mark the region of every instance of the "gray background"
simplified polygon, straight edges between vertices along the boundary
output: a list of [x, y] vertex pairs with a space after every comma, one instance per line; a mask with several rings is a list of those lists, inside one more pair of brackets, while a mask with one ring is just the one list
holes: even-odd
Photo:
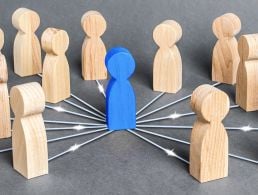
[[[55, 27], [65, 29], [70, 36], [70, 45], [67, 55], [70, 63], [72, 92], [98, 108], [104, 111], [106, 102], [98, 91], [94, 81], [85, 81], [81, 80], [80, 50], [85, 35], [80, 26], [80, 19], [84, 12], [93, 9], [100, 11], [107, 20], [108, 27], [103, 39], [108, 48], [118, 45], [126, 46], [133, 54], [137, 63], [136, 72], [132, 78], [132, 82], [137, 96], [137, 104], [138, 110], [159, 93], [152, 92], [152, 62], [157, 47], [152, 39], [152, 31], [155, 26], [165, 19], [174, 19], [182, 25], [183, 37], [178, 43], [183, 62], [183, 88], [179, 93], [165, 95], [151, 107], [148, 111], [189, 94], [199, 85], [205, 83], [210, 83], [211, 61], [211, 53], [216, 40], [211, 30], [211, 25], [214, 18], [226, 12], [233, 12], [241, 18], [242, 24], [241, 34], [253, 33], [258, 32], [258, 0], [243, 1], [239, 0], [228, 0], [220, 1], [206, 0], [200, 1], [172, 0], [72, 0], [0, 0], [0, 27], [5, 31], [5, 45], [3, 51], [7, 59], [9, 70], [9, 88], [17, 84], [40, 80], [37, 76], [22, 78], [16, 76], [13, 72], [12, 45], [16, 32], [11, 23], [11, 16], [16, 8], [25, 7], [36, 10], [41, 18], [41, 24], [36, 34], [40, 36], [46, 27]], [[0, 186], [1, 194], [127, 194], [257, 194], [258, 186], [258, 171], [256, 165], [230, 158], [229, 163], [229, 177], [204, 184], [200, 184], [188, 174], [188, 166], [174, 158], [168, 157], [161, 151], [126, 132], [115, 132], [105, 138], [84, 147], [49, 164], [49, 175], [29, 180], [25, 179], [12, 169], [12, 162], [11, 153], [0, 154]], [[258, 136], [256, 132], [245, 133], [235, 131], [229, 133], [230, 152], [258, 160]], [[246, 113], [240, 109], [233, 109], [224, 121], [225, 126], [240, 126], [247, 125], [258, 126], [258, 112]], [[91, 135], [55, 143], [48, 144], [50, 157], [65, 150], [75, 143], [80, 143], [95, 136]], [[187, 159], [189, 155], [189, 147], [166, 140], [147, 136], [156, 142], [167, 148], [174, 148], [179, 155]], [[47, 110], [44, 114], [44, 119], [50, 119], [85, 122], [89, 120]], [[188, 100], [149, 117], [165, 116], [175, 111], [182, 113], [190, 111]], [[189, 141], [190, 130], [172, 130], [150, 129], [150, 130]], [[192, 125], [195, 117], [187, 117], [173, 121], [164, 121], [156, 124]], [[234, 87], [223, 85], [218, 87], [227, 92], [232, 100], [234, 100]], [[61, 132], [48, 132], [48, 138], [57, 137], [74, 133], [69, 131]], [[0, 149], [10, 146], [10, 140], [0, 140]], [[70, 110], [74, 109], [63, 103], [59, 104]]]

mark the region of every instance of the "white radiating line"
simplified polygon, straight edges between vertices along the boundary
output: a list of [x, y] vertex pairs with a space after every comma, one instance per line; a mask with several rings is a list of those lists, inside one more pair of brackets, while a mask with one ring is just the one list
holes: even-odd
[[[89, 131], [81, 133], [74, 134], [66, 136], [64, 136], [60, 137], [47, 140], [48, 143], [52, 143], [58, 141], [62, 141], [68, 139], [82, 136], [91, 134], [100, 132], [105, 131], [108, 129], [106, 128], [102, 128], [104, 129], [99, 129], [91, 131]], [[12, 148], [4, 148], [6, 149], [1, 149], [0, 152], [1, 153], [12, 151]]]
[[[167, 104], [152, 111], [142, 115], [138, 117], [137, 116], [137, 120], [150, 115], [164, 109], [176, 104], [191, 97], [192, 94], [188, 95], [177, 100]], [[223, 83], [216, 83], [211, 86], [217, 86]]]
[[51, 161], [65, 155], [66, 154], [73, 152], [84, 146], [97, 140], [113, 132], [114, 131], [109, 131], [96, 137], [80, 144], [75, 144], [73, 145], [68, 149], [48, 159], [48, 161]]
[[106, 115], [102, 112], [93, 106], [88, 103], [77, 96], [71, 93], [71, 97], [75, 98], [76, 100], [87, 106], [101, 115], [105, 117]]
[[92, 111], [90, 111], [90, 110], [78, 105], [79, 104], [75, 104], [75, 103], [68, 100], [64, 100], [65, 103], [66, 101], [66, 103], [71, 105], [79, 109], [91, 114], [99, 118], [104, 119], [106, 118], [104, 117], [103, 116]]
[[[184, 144], [186, 145], [190, 145], [190, 142], [189, 142], [179, 139], [167, 136], [157, 133], [152, 132], [145, 130], [137, 128], [136, 127], [136, 131], [138, 131], [148, 134], [152, 135], [166, 139], [177, 142], [178, 143]], [[258, 161], [251, 159], [241, 156], [235, 154], [229, 153], [228, 156], [234, 158], [245, 161], [250, 162], [256, 164], [258, 164]]]
[[163, 151], [169, 156], [175, 157], [176, 158], [180, 160], [185, 163], [189, 164], [189, 161], [188, 161], [177, 155], [174, 151], [174, 149], [167, 149], [161, 146], [145, 137], [129, 129], [126, 130], [131, 133], [145, 141], [150, 144], [158, 148]]
[[97, 79], [96, 82], [97, 83], [99, 92], [104, 96], [105, 99], [106, 97], [106, 96], [104, 88], [102, 84], [100, 84], [100, 83]]
[[164, 92], [161, 93], [149, 102], [136, 113], [136, 116], [139, 114], [144, 110], [155, 102], [162, 96], [166, 93]]
[[69, 111], [65, 109], [60, 106], [52, 106], [46, 105], [45, 107], [49, 109], [56, 110], [54, 111], [61, 112], [73, 115], [78, 116], [85, 118], [94, 120], [104, 122], [106, 121], [103, 119], [98, 118], [86, 115], [71, 111]]

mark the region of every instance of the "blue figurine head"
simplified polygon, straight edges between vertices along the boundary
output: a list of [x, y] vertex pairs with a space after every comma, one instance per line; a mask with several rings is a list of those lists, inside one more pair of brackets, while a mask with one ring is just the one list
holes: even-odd
[[133, 57], [130, 52], [126, 49], [121, 47], [116, 47], [109, 50], [105, 58], [105, 63], [108, 71], [114, 80], [127, 80], [133, 73], [135, 69], [135, 62]]

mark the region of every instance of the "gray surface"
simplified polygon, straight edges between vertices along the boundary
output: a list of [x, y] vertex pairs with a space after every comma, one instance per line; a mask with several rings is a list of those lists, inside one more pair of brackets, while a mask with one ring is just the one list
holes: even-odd
[[[19, 7], [26, 7], [36, 10], [41, 16], [41, 25], [36, 34], [41, 35], [44, 29], [49, 26], [62, 28], [68, 31], [70, 38], [70, 45], [67, 55], [70, 63], [73, 92], [93, 105], [104, 111], [104, 100], [97, 90], [95, 82], [86, 82], [81, 79], [80, 72], [80, 51], [84, 35], [80, 25], [80, 19], [85, 10], [96, 9], [103, 13], [108, 23], [108, 29], [102, 38], [108, 48], [117, 45], [122, 45], [130, 49], [137, 62], [137, 69], [132, 79], [137, 97], [137, 107], [140, 108], [158, 94], [151, 90], [153, 56], [157, 48], [152, 39], [152, 29], [161, 21], [169, 18], [177, 20], [183, 27], [183, 37], [178, 44], [183, 60], [183, 89], [175, 95], [166, 95], [156, 103], [148, 111], [189, 94], [198, 85], [204, 83], [210, 83], [211, 57], [212, 48], [216, 40], [211, 30], [211, 24], [214, 18], [226, 12], [234, 12], [242, 19], [242, 29], [241, 34], [258, 32], [257, 0], [243, 1], [239, 0], [229, 1], [213, 1], [209, 0], [197, 1], [175, 0], [137, 0], [90, 0], [33, 0], [0, 0], [0, 27], [5, 31], [6, 39], [3, 52], [7, 57], [9, 69], [9, 87], [14, 85], [31, 81], [39, 81], [39, 77], [20, 78], [13, 73], [12, 46], [16, 31], [11, 24], [11, 16], [14, 10]], [[258, 178], [257, 165], [233, 159], [229, 160], [229, 177], [221, 180], [200, 184], [188, 174], [188, 166], [176, 159], [168, 157], [161, 151], [126, 132], [116, 132], [99, 141], [84, 147], [49, 164], [49, 175], [33, 179], [28, 181], [12, 169], [11, 153], [0, 154], [0, 186], [1, 194], [142, 194], [253, 194], [257, 194], [258, 186]], [[247, 156], [253, 159], [258, 159], [258, 136], [256, 132], [245, 133], [241, 132], [229, 132], [230, 152]], [[250, 124], [258, 127], [257, 112], [245, 113], [239, 109], [231, 110], [224, 123], [227, 126], [240, 126]], [[97, 135], [92, 135], [56, 143], [49, 144], [49, 157], [68, 148], [75, 143], [80, 143]], [[187, 159], [189, 154], [189, 147], [154, 137], [149, 137], [166, 148], [175, 148], [177, 153]], [[174, 111], [183, 113], [190, 111], [188, 100], [149, 117], [164, 116]], [[86, 121], [81, 118], [46, 110], [44, 114], [45, 119], [57, 119], [71, 121]], [[190, 130], [163, 130], [155, 129], [155, 131], [189, 141]], [[194, 120], [194, 116], [173, 121], [165, 121], [161, 124], [174, 124], [191, 125]], [[234, 87], [224, 85], [219, 88], [225, 90], [234, 100]], [[58, 133], [52, 132], [48, 133], [49, 138], [73, 133], [67, 131]], [[0, 148], [10, 147], [10, 140], [0, 140]], [[60, 103], [65, 107], [65, 103]]]

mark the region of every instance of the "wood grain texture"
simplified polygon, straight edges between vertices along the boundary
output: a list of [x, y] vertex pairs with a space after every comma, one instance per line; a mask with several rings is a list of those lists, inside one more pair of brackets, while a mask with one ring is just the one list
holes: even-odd
[[4, 34], [1, 28], [0, 30], [0, 139], [2, 138], [6, 138], [11, 137], [11, 128], [10, 113], [9, 94], [7, 84], [8, 78], [8, 74], [7, 65], [5, 57], [1, 52], [4, 42]]
[[39, 15], [35, 11], [25, 8], [19, 8], [13, 13], [12, 18], [12, 23], [14, 27], [18, 30], [18, 32], [15, 38], [13, 47], [14, 63], [14, 72], [22, 77], [27, 76], [34, 75], [42, 72], [41, 49], [40, 44], [35, 32], [39, 26], [40, 22]]
[[172, 20], [167, 20], [156, 26], [153, 32], [153, 38], [155, 42], [159, 47], [154, 59], [153, 68], [153, 90], [158, 91], [172, 93], [176, 93], [181, 89], [182, 85], [182, 62], [180, 52], [175, 44], [179, 41], [182, 36], [182, 30], [180, 25], [176, 21]]
[[39, 83], [34, 82], [15, 86], [11, 89], [10, 96], [10, 100], [11, 104], [15, 117], [13, 124], [12, 144], [13, 152], [13, 165], [15, 170], [28, 179], [29, 179], [43, 175], [48, 174], [48, 158], [47, 139], [46, 132], [42, 115], [45, 107], [45, 99], [43, 90]]
[[237, 104], [246, 111], [253, 111], [258, 110], [258, 96], [257, 92], [258, 86], [258, 75], [257, 77], [258, 71], [258, 34], [251, 34], [247, 35], [244, 35], [240, 37], [238, 44], [238, 48], [240, 56], [240, 61], [238, 70], [237, 74], [236, 93], [236, 104]]
[[236, 83], [236, 79], [237, 71], [240, 59], [238, 52], [238, 45], [235, 36], [240, 32], [241, 28], [241, 22], [238, 16], [232, 13], [227, 13], [215, 19], [212, 26], [213, 31], [214, 35], [218, 38], [218, 40], [213, 50], [212, 61], [212, 80], [223, 83], [232, 84], [232, 85]]
[[67, 33], [63, 30], [52, 28], [47, 28], [43, 33], [41, 38], [41, 42], [43, 49], [46, 53], [46, 55], [43, 63], [42, 86], [46, 97], [46, 101], [52, 103], [56, 103], [70, 97], [71, 92], [70, 91], [70, 76], [69, 65], [65, 53], [68, 48], [69, 44], [69, 38]]
[[190, 156], [190, 174], [200, 182], [202, 183], [222, 178], [227, 177], [228, 173], [228, 138], [227, 133], [222, 123], [222, 121], [228, 113], [230, 104], [228, 96], [222, 91], [210, 85], [202, 85], [197, 88], [194, 91], [191, 98], [191, 106], [193, 111], [197, 114], [197, 118], [195, 122], [191, 133]]
[[87, 36], [84, 40], [82, 47], [82, 75], [84, 80], [96, 80], [107, 79], [107, 71], [105, 66], [105, 62], [106, 48], [101, 38], [101, 37], [104, 33], [106, 29], [106, 22], [104, 18], [99, 12], [95, 11], [88, 11], [82, 16], [81, 21], [81, 25], [83, 29]]

